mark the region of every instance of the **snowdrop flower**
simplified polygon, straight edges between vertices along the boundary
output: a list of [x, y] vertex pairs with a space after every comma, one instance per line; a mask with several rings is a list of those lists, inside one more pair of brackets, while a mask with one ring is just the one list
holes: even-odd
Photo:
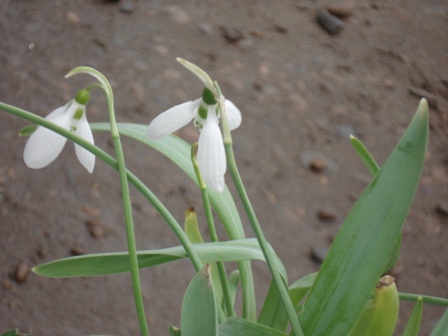
[[[45, 167], [55, 160], [62, 150], [67, 140], [66, 138], [42, 126], [38, 126], [32, 134], [26, 144], [24, 152], [24, 160], [27, 166], [34, 169], [37, 169]], [[92, 132], [86, 118], [86, 111], [85, 106], [89, 100], [90, 96], [88, 91], [84, 89], [79, 91], [75, 98], [69, 102], [64, 106], [58, 108], [49, 114], [46, 119], [76, 134], [94, 145]], [[91, 173], [94, 169], [95, 157], [94, 155], [79, 145], [75, 144], [75, 149], [77, 157], [84, 167]]]
[[[192, 120], [195, 126], [200, 129], [197, 158], [200, 171], [206, 185], [214, 191], [222, 192], [225, 184], [224, 179], [224, 175], [226, 171], [226, 158], [222, 135], [219, 125], [219, 121], [220, 115], [217, 103], [212, 92], [207, 88], [205, 88], [201, 98], [178, 105], [162, 113], [151, 122], [147, 131], [147, 136], [153, 140], [158, 140], [176, 131], [186, 125]], [[241, 114], [238, 108], [230, 101], [226, 99], [225, 104], [228, 117], [229, 130], [235, 130], [241, 124]]]

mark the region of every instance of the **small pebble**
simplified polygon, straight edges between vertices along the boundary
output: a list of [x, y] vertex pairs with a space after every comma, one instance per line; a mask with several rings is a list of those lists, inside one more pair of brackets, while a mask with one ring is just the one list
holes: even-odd
[[234, 28], [227, 28], [223, 27], [221, 28], [223, 37], [228, 41], [226, 42], [232, 43], [230, 44], [235, 44], [244, 39], [244, 36], [238, 29]]
[[88, 220], [86, 223], [87, 226], [90, 234], [93, 239], [98, 240], [104, 237], [105, 233], [105, 226], [102, 222], [94, 220]]
[[29, 273], [30, 269], [25, 263], [20, 263], [17, 268], [15, 272], [14, 278], [17, 283], [22, 283], [26, 280]]
[[73, 12], [69, 12], [68, 11], [67, 16], [68, 21], [74, 24], [78, 24], [80, 21], [80, 19], [77, 13]]
[[448, 203], [439, 203], [436, 208], [437, 212], [442, 215], [447, 216], [448, 216]]
[[70, 254], [73, 256], [81, 255], [85, 254], [85, 250], [82, 248], [78, 247], [74, 247], [70, 250]]
[[343, 21], [342, 21], [338, 18], [337, 17], [332, 15], [325, 9], [320, 9], [317, 13], [316, 19], [323, 29], [327, 31], [330, 35], [335, 35], [339, 33], [343, 29], [344, 25]]
[[135, 11], [135, 7], [134, 3], [130, 2], [131, 1], [127, 1], [123, 3], [120, 6], [119, 10], [124, 13], [133, 13]]
[[166, 13], [170, 15], [173, 20], [174, 21], [178, 23], [183, 24], [187, 23], [190, 21], [190, 17], [184, 10], [179, 7], [172, 5], [168, 5], [162, 10]]
[[327, 209], [323, 209], [318, 211], [317, 216], [319, 220], [326, 222], [334, 221], [337, 217], [336, 213], [334, 211]]
[[309, 164], [309, 168], [314, 172], [319, 173], [325, 170], [326, 166], [325, 161], [319, 158], [314, 158]]
[[311, 251], [311, 258], [315, 261], [321, 263], [323, 262], [325, 258], [328, 251], [328, 248], [324, 246], [321, 246], [317, 245], [319, 246], [314, 246]]
[[351, 1], [346, 1], [342, 2], [339, 2], [333, 3], [327, 6], [326, 8], [330, 14], [331, 14], [341, 19], [345, 19], [349, 17], [353, 14], [354, 8], [354, 3]]

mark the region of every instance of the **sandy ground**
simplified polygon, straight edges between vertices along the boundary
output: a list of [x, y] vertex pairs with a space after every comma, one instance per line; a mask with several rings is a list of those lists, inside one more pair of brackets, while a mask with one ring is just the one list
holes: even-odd
[[[63, 76], [75, 66], [89, 65], [107, 75], [114, 89], [118, 122], [148, 123], [156, 116], [173, 105], [199, 97], [202, 85], [174, 60], [181, 56], [204, 68], [220, 83], [225, 95], [241, 109], [244, 118], [241, 127], [233, 133], [236, 155], [243, 179], [269, 241], [284, 262], [291, 282], [319, 268], [319, 263], [310, 258], [312, 251], [325, 250], [371, 177], [349, 145], [348, 134], [357, 134], [382, 165], [411, 120], [421, 95], [431, 98], [431, 132], [428, 153], [418, 193], [404, 229], [401, 257], [394, 271], [400, 291], [448, 297], [448, 158], [447, 154], [448, 136], [448, 4], [443, 0], [414, 1], [338, 1], [331, 4], [347, 13], [342, 31], [332, 36], [316, 23], [316, 11], [329, 5], [330, 1], [117, 1], [23, 1], [3, 0], [0, 4], [0, 100], [43, 116], [72, 98], [77, 91], [93, 81], [85, 75], [67, 80]], [[90, 176], [78, 162], [70, 143], [55, 162], [43, 170], [29, 170], [22, 159], [25, 140], [16, 134], [27, 123], [5, 113], [0, 114], [0, 265], [0, 332], [17, 327], [24, 331], [31, 327], [34, 335], [83, 335], [90, 334], [137, 335], [138, 331], [129, 275], [73, 279], [45, 279], [28, 272], [30, 267], [75, 253], [123, 251], [126, 246], [117, 174], [100, 161]], [[199, 192], [190, 181], [162, 156], [129, 139], [123, 139], [128, 167], [145, 181], [181, 223], [185, 209], [194, 205], [205, 228]], [[194, 273], [188, 260], [141, 271], [148, 322], [153, 335], [166, 335], [169, 325], [178, 325], [183, 292]], [[152, 208], [133, 190], [133, 202], [139, 249], [150, 249], [177, 245], [175, 237]], [[97, 89], [88, 108], [88, 121], [106, 121], [107, 115], [103, 94]], [[264, 263], [254, 263], [259, 307], [271, 278]], [[425, 305], [421, 335], [428, 335], [444, 310]], [[108, 134], [95, 134], [95, 144], [113, 153]], [[177, 134], [192, 144], [197, 138], [197, 131], [190, 125]], [[325, 169], [318, 174], [309, 169], [308, 157], [323, 159]], [[400, 331], [413, 306], [403, 302], [400, 317]], [[87, 222], [96, 224], [97, 234], [92, 233]], [[243, 215], [248, 236], [254, 236]], [[320, 219], [322, 212], [330, 216], [328, 221]]]

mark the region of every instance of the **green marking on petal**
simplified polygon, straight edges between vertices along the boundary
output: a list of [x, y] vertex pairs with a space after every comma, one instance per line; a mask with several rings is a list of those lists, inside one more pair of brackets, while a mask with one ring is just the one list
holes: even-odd
[[80, 108], [77, 109], [73, 117], [73, 119], [78, 120], [80, 120], [82, 117], [84, 113], [84, 109], [80, 107]]
[[208, 112], [208, 108], [202, 104], [201, 104], [198, 109], [198, 114], [201, 118], [205, 120], [207, 118]]

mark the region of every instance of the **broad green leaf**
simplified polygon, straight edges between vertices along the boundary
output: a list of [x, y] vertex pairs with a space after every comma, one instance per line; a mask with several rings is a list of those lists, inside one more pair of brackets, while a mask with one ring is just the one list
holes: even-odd
[[241, 318], [235, 317], [231, 317], [220, 324], [219, 329], [219, 336], [282, 336], [288, 336], [284, 333], [261, 324], [255, 323]]
[[[355, 137], [351, 135], [350, 137], [350, 141], [356, 152], [366, 166], [373, 178], [380, 171], [380, 167], [376, 162], [371, 154], [360, 140]], [[398, 260], [401, 247], [402, 235], [400, 234], [399, 238], [396, 244], [393, 252], [383, 272], [385, 274], [390, 271], [397, 261]]]
[[[60, 259], [32, 268], [35, 273], [42, 276], [57, 278], [108, 275], [130, 271], [129, 257], [127, 252], [95, 254], [77, 256]], [[213, 243], [195, 244], [194, 247], [202, 260], [231, 262], [246, 260], [264, 260], [264, 257], [255, 238], [250, 239]], [[151, 267], [183, 258], [188, 257], [182, 246], [177, 246], [168, 248], [156, 250], [142, 251], [137, 252], [139, 268]], [[279, 259], [277, 259], [279, 270], [284, 276], [285, 270]]]
[[[257, 322], [259, 323], [280, 331], [285, 331], [289, 320], [277, 287], [272, 281], [264, 303]], [[299, 309], [299, 304], [311, 287], [318, 273], [312, 273], [298, 280], [289, 287], [289, 295], [297, 313]]]
[[203, 269], [193, 278], [188, 287], [185, 294], [182, 306], [181, 319], [181, 332], [182, 336], [212, 336], [218, 334], [218, 319], [212, 284], [211, 284], [209, 271], [210, 267], [210, 264], [206, 264]]
[[404, 331], [402, 336], [418, 336], [420, 327], [423, 309], [423, 298], [419, 297], [414, 307], [411, 315]]
[[448, 335], [448, 310], [447, 308], [445, 312], [442, 316], [431, 333], [431, 336], [444, 336]]
[[423, 99], [420, 104], [416, 114], [407, 130], [381, 169], [355, 204], [341, 228], [326, 257], [311, 289], [303, 311], [299, 316], [305, 335], [348, 335], [359, 317], [377, 282], [385, 268], [396, 246], [402, 227], [416, 191], [424, 160], [428, 136], [428, 103]]

